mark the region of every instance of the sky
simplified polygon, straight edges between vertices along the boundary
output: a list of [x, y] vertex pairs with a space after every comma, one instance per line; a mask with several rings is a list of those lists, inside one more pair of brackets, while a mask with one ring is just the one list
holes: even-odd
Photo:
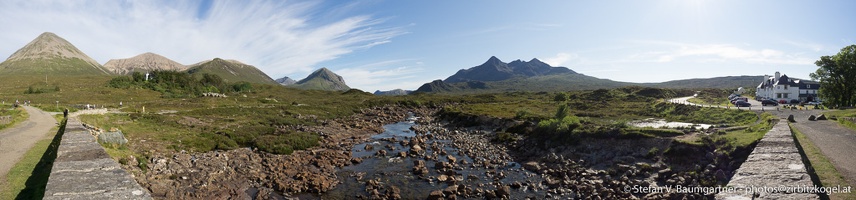
[[681, 79], [747, 75], [771, 75], [778, 71], [791, 77], [806, 78], [818, 68], [813, 64], [820, 56], [836, 54], [841, 48], [856, 43], [856, 1], [739, 0], [577, 1], [507, 1], [501, 0], [431, 1], [366, 0], [362, 1], [300, 1], [280, 0], [262, 1], [160, 0], [132, 1], [68, 1], [13, 0], [0, 2], [0, 57], [7, 57], [43, 32], [56, 33], [102, 64], [111, 59], [127, 58], [147, 52], [153, 52], [187, 65], [215, 58], [234, 59], [257, 67], [275, 79], [285, 76], [298, 80], [323, 66], [344, 77], [349, 86], [366, 91], [401, 89], [414, 90], [424, 83], [450, 76], [459, 70], [481, 65], [493, 55], [506, 62], [536, 58], [555, 66], [563, 66], [590, 76], [628, 82], [659, 82]]

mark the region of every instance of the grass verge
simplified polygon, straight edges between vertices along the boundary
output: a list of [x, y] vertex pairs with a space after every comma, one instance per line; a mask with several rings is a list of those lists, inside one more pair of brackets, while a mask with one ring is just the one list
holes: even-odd
[[[816, 186], [825, 187], [833, 187], [837, 186], [846, 187], [851, 187], [825, 155], [823, 155], [819, 148], [814, 145], [805, 135], [789, 123], [791, 132], [797, 143], [797, 146], [803, 158], [803, 162], [806, 164], [806, 168]], [[856, 199], [856, 193], [845, 193], [821, 194], [821, 199]]]
[[46, 185], [55, 159], [57, 155], [57, 150], [60, 144], [61, 138], [64, 131], [65, 121], [63, 121], [61, 125], [57, 130], [52, 139], [44, 139], [39, 141], [29, 150], [25, 154], [20, 161], [13, 166], [7, 175], [6, 181], [2, 186], [3, 193], [0, 195], [0, 199], [42, 199], [44, 195]]
[[2, 130], [6, 128], [11, 127], [24, 120], [28, 119], [29, 115], [24, 108], [20, 107], [12, 109], [11, 110], [12, 106], [8, 106], [4, 105], [0, 107], [0, 116], [11, 116], [11, 120], [6, 124], [0, 124], [0, 130]]

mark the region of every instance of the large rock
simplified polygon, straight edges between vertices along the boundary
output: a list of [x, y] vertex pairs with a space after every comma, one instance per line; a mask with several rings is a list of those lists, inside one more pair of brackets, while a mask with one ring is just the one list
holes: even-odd
[[794, 115], [789, 115], [787, 119], [788, 119], [789, 122], [796, 122], [794, 118]]
[[444, 199], [444, 195], [442, 190], [435, 190], [430, 193], [428, 197], [429, 200], [439, 200]]
[[127, 143], [128, 141], [124, 136], [122, 132], [118, 130], [114, 132], [108, 132], [102, 133], [98, 135], [98, 143], [115, 144], [122, 145]]
[[816, 120], [816, 116], [814, 115], [809, 115], [811, 116], [807, 119], [810, 121], [815, 121]]
[[815, 119], [820, 120], [827, 120], [827, 117], [823, 114], [820, 115]]

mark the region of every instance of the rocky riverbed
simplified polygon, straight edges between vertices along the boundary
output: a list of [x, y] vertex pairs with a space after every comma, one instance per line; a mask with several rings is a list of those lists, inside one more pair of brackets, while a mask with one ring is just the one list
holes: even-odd
[[[139, 174], [136, 178], [143, 186], [150, 189], [154, 197], [168, 199], [284, 199], [288, 198], [363, 199], [471, 199], [494, 198], [521, 199], [564, 199], [582, 197], [597, 199], [711, 199], [711, 194], [692, 193], [688, 194], [665, 191], [634, 192], [628, 188], [679, 186], [686, 187], [723, 185], [742, 162], [740, 152], [731, 156], [716, 152], [714, 147], [679, 144], [668, 138], [584, 138], [573, 144], [563, 144], [515, 134], [516, 142], [496, 143], [498, 133], [513, 127], [524, 130], [533, 128], [531, 123], [485, 118], [471, 119], [462, 126], [459, 119], [439, 118], [435, 109], [408, 109], [393, 107], [367, 109], [357, 115], [345, 119], [329, 121], [322, 126], [281, 127], [296, 130], [319, 133], [324, 137], [321, 146], [304, 151], [296, 151], [291, 155], [275, 155], [246, 148], [202, 153], [180, 153], [152, 156], [145, 172], [136, 167], [136, 162], [122, 166]], [[408, 117], [408, 113], [421, 118], [412, 122], [400, 122]]]
[[323, 139], [319, 146], [303, 151], [296, 151], [290, 155], [277, 155], [246, 148], [224, 151], [216, 151], [201, 153], [192, 153], [182, 152], [166, 155], [152, 155], [145, 171], [137, 167], [136, 158], [129, 158], [130, 162], [122, 167], [137, 174], [136, 180], [151, 191], [153, 197], [165, 199], [282, 199], [292, 194], [309, 193], [323, 193], [335, 187], [340, 183], [337, 172], [340, 168], [362, 162], [359, 158], [352, 157], [351, 150], [354, 145], [368, 141], [370, 136], [383, 132], [383, 125], [403, 120], [406, 113], [411, 112], [421, 115], [429, 115], [435, 111], [431, 109], [408, 109], [397, 107], [376, 107], [347, 118], [327, 121], [322, 126], [292, 126], [280, 128], [319, 133]]

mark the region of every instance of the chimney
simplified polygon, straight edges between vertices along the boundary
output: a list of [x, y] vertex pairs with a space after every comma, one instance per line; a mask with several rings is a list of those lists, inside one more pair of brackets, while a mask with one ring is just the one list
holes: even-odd
[[776, 71], [775, 74], [775, 81], [778, 81], [781, 76], [779, 75], [781, 75], [780, 72]]

